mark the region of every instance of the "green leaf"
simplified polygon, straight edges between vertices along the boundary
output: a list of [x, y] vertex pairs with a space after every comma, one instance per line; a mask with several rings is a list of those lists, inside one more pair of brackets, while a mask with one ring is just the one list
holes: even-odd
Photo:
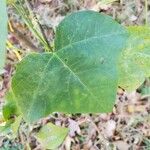
[[41, 128], [39, 132], [35, 134], [37, 135], [36, 136], [38, 140], [45, 149], [55, 149], [59, 147], [61, 145], [68, 133], [68, 129], [66, 128], [57, 126], [51, 123], [49, 123], [47, 124]]
[[6, 50], [5, 52], [6, 46], [5, 48], [7, 36], [7, 17], [6, 6], [6, 2], [5, 0], [1, 0], [0, 5], [0, 71], [3, 69], [5, 61], [5, 56]]
[[149, 150], [150, 148], [150, 139], [146, 138], [145, 137], [143, 141], [145, 145], [145, 150]]
[[150, 87], [147, 87], [147, 86], [143, 88], [141, 92], [142, 95], [150, 95]]
[[90, 11], [81, 11], [68, 16], [61, 22], [56, 31], [55, 46], [55, 52], [51, 53], [31, 54], [24, 58], [20, 64], [18, 64], [15, 76], [13, 78], [12, 83], [13, 95], [15, 95], [15, 99], [25, 119], [32, 122], [37, 120], [53, 112], [80, 113], [110, 112], [112, 110], [116, 96], [116, 92], [118, 79], [117, 63], [118, 57], [125, 44], [127, 34], [125, 29], [111, 18], [105, 15]]
[[7, 103], [8, 104], [4, 105], [3, 110], [3, 115], [5, 119], [5, 120], [9, 120], [16, 112], [16, 105], [13, 103], [9, 103], [11, 102]]
[[7, 101], [6, 99], [6, 103], [3, 107], [3, 116], [5, 120], [9, 120], [10, 119], [14, 116], [18, 116], [20, 114], [15, 100], [12, 90], [11, 90], [7, 93], [6, 97]]
[[130, 36], [128, 40], [126, 49], [124, 50], [120, 59], [119, 69], [120, 73], [119, 78], [119, 85], [123, 88], [130, 91], [137, 89], [140, 85], [144, 82], [145, 78], [150, 76], [150, 27], [144, 26], [132, 26], [127, 28], [130, 34]]

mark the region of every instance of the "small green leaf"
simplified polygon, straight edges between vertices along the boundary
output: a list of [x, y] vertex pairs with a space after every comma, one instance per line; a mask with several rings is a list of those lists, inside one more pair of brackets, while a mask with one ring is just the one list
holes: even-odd
[[7, 32], [7, 17], [6, 6], [6, 2], [5, 0], [1, 0], [0, 5], [0, 71], [3, 70], [4, 65], [5, 61], [5, 55], [6, 51], [5, 48], [6, 50], [5, 44], [6, 46]]
[[7, 104], [3, 106], [3, 115], [6, 121], [7, 120], [9, 120], [12, 116], [13, 118], [13, 116], [16, 112], [16, 105], [12, 102], [11, 104], [10, 102], [8, 103]]
[[150, 87], [146, 86], [142, 88], [141, 93], [143, 95], [150, 95]]
[[128, 40], [126, 49], [124, 50], [120, 59], [119, 70], [120, 71], [119, 78], [119, 85], [123, 88], [130, 91], [137, 89], [140, 85], [144, 82], [145, 78], [150, 76], [150, 27], [142, 26], [132, 26], [127, 28], [130, 34], [130, 36]]
[[145, 146], [145, 150], [149, 150], [150, 148], [150, 139], [146, 138], [144, 138], [143, 143], [145, 144], [144, 148]]
[[45, 149], [55, 149], [59, 147], [62, 143], [67, 135], [68, 131], [68, 129], [66, 128], [57, 126], [51, 123], [49, 123], [47, 124], [41, 128], [41, 129], [36, 135], [36, 136], [38, 140], [42, 145]]
[[12, 91], [11, 89], [7, 94], [6, 97], [6, 103], [3, 107], [3, 116], [5, 120], [9, 120], [10, 119], [14, 116], [18, 116], [20, 114], [17, 106], [16, 103], [13, 92]]
[[84, 11], [82, 12], [78, 12], [68, 16], [61, 22], [56, 31], [55, 46], [55, 52], [51, 53], [31, 54], [24, 58], [20, 64], [18, 64], [15, 76], [13, 77], [12, 84], [13, 94], [20, 110], [25, 120], [32, 122], [37, 120], [53, 112], [80, 113], [111, 112], [116, 98], [116, 94], [118, 79], [117, 61], [122, 49], [126, 43], [127, 34], [125, 29], [111, 18], [105, 15], [90, 11]]

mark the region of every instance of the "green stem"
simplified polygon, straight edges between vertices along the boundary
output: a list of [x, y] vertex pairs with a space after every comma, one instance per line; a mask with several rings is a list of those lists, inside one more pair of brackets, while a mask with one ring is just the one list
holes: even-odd
[[43, 29], [41, 25], [38, 20], [37, 16], [36, 15], [32, 10], [32, 5], [31, 7], [30, 1], [26, 0], [25, 1], [27, 6], [29, 10], [29, 11], [33, 17], [35, 19], [39, 29], [43, 37], [43, 38], [47, 45], [48, 49], [52, 52], [53, 50], [49, 43], [49, 41], [48, 41]]
[[[26, 4], [27, 4], [28, 12], [27, 11], [22, 5], [21, 1], [19, 0], [18, 0], [19, 4], [18, 5], [14, 4], [13, 5], [18, 12], [22, 17], [25, 23], [31, 31], [41, 43], [44, 47], [46, 51], [51, 51], [52, 53], [53, 49], [50, 45], [47, 39], [42, 27], [37, 19], [36, 15], [34, 14], [30, 5], [29, 1], [25, 0]], [[35, 26], [29, 18], [28, 14], [29, 15], [30, 14], [33, 19], [35, 20], [36, 26]], [[28, 13], [29, 11], [29, 14]]]

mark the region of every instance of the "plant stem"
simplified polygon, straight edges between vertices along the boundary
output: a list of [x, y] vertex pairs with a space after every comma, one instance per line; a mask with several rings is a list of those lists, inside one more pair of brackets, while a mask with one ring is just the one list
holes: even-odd
[[49, 41], [48, 41], [44, 31], [40, 23], [39, 22], [39, 21], [36, 15], [32, 10], [32, 8], [31, 3], [27, 0], [25, 0], [27, 6], [29, 10], [32, 14], [33, 18], [35, 19], [39, 29], [47, 45], [47, 46], [52, 53], [53, 50], [51, 46], [50, 47]]
[[21, 2], [18, 7], [17, 5], [13, 4], [13, 6], [21, 16], [23, 19], [25, 23], [31, 31], [41, 43], [44, 47], [46, 44], [43, 38], [42, 36], [41, 38], [41, 35], [34, 27], [31, 21], [31, 19], [30, 21], [26, 11], [24, 9], [21, 5]]

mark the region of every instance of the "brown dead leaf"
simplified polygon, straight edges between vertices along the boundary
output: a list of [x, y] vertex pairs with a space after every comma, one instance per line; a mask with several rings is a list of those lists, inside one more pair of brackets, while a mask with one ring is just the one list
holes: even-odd
[[78, 122], [75, 121], [71, 119], [69, 119], [69, 126], [68, 126], [70, 130], [69, 134], [72, 138], [73, 137], [77, 134], [75, 133], [79, 134], [81, 133], [81, 132]]

